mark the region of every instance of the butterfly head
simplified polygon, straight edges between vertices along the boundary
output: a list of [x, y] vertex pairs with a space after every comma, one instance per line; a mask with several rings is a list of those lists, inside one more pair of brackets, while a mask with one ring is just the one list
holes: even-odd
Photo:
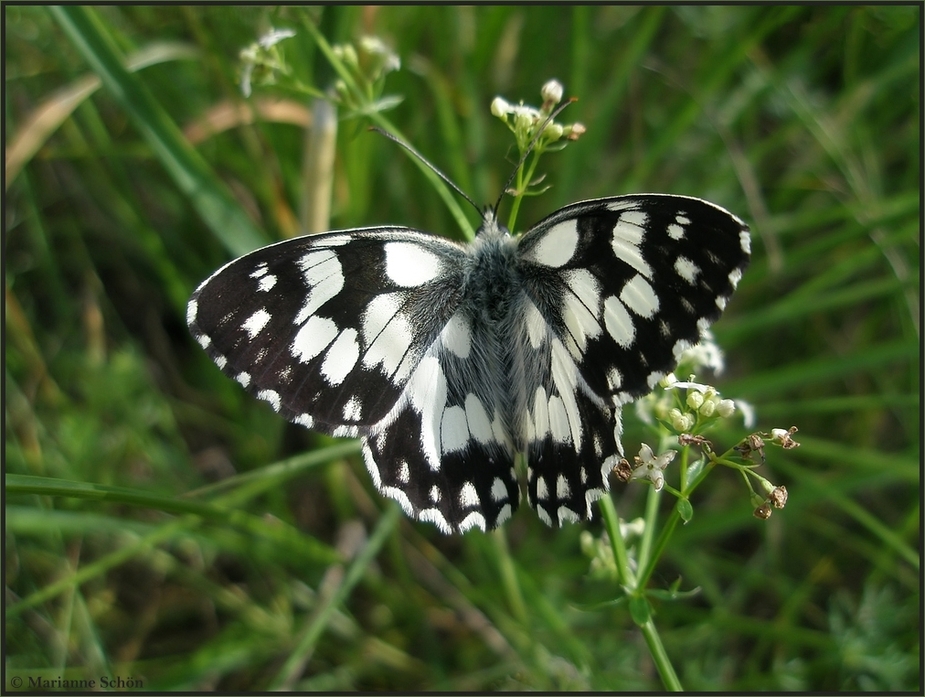
[[506, 227], [499, 223], [497, 216], [497, 211], [495, 207], [486, 207], [482, 212], [482, 222], [476, 233], [476, 239], [483, 240], [511, 238], [511, 233]]

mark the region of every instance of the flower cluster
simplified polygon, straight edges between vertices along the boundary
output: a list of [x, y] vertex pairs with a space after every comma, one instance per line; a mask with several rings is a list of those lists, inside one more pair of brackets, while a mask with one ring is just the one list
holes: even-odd
[[[796, 427], [788, 429], [774, 428], [770, 433], [758, 432], [749, 434], [737, 445], [721, 456], [714, 452], [712, 443], [702, 435], [723, 420], [742, 413], [746, 427], [753, 427], [755, 419], [753, 408], [745, 401], [725, 398], [711, 385], [696, 382], [692, 373], [687, 380], [680, 380], [672, 373], [660, 381], [657, 389], [636, 403], [636, 411], [642, 421], [660, 431], [662, 444], [670, 445], [673, 437], [684, 453], [682, 460], [681, 489], [665, 486], [665, 469], [675, 458], [678, 451], [667, 449], [657, 456], [648, 444], [642, 444], [633, 464], [623, 458], [613, 470], [620, 481], [648, 480], [657, 492], [665, 488], [680, 498], [685, 499], [707, 471], [717, 464], [739, 470], [745, 479], [756, 518], [767, 519], [775, 508], [783, 508], [787, 500], [787, 488], [775, 485], [754, 471], [765, 459], [764, 447], [771, 443], [787, 450], [800, 446], [793, 438]], [[706, 367], [718, 373], [723, 367], [722, 353], [709, 334], [705, 333], [702, 342], [681, 356], [679, 368], [695, 369]], [[702, 457], [691, 463], [687, 450], [692, 446], [701, 449]], [[757, 491], [752, 482], [758, 482]]]
[[272, 29], [240, 52], [240, 57], [242, 64], [240, 82], [242, 93], [245, 97], [250, 97], [252, 92], [252, 84], [267, 85], [275, 85], [281, 75], [287, 76], [291, 74], [291, 69], [286, 63], [284, 57], [276, 45], [282, 41], [296, 35], [292, 29]]
[[[541, 153], [553, 144], [563, 140], [577, 140], [586, 130], [582, 124], [578, 123], [563, 125], [550, 118], [557, 106], [562, 100], [564, 89], [561, 83], [556, 80], [548, 80], [541, 89], [542, 105], [539, 109], [519, 103], [513, 105], [500, 96], [495, 97], [491, 104], [491, 113], [502, 120], [514, 134], [520, 152], [524, 154], [536, 138], [534, 152]], [[562, 142], [559, 147], [565, 146]]]
[[[332, 54], [342, 65], [346, 73], [334, 83], [334, 92], [337, 101], [349, 109], [360, 110], [376, 103], [381, 94], [385, 77], [388, 73], [400, 70], [401, 64], [400, 57], [378, 37], [364, 36], [355, 44], [340, 44], [332, 46]], [[397, 104], [397, 100], [388, 100], [388, 107]], [[383, 104], [378, 104], [377, 111], [387, 107]]]
[[[617, 566], [612, 546], [606, 532], [596, 537], [589, 531], [585, 530], [581, 533], [580, 540], [581, 551], [590, 559], [590, 576], [597, 579], [614, 580], [618, 578]], [[633, 556], [634, 543], [642, 536], [645, 529], [645, 521], [641, 518], [637, 518], [628, 523], [620, 520], [619, 527], [619, 532], [630, 554], [629, 563], [632, 568], [636, 569], [636, 561]]]

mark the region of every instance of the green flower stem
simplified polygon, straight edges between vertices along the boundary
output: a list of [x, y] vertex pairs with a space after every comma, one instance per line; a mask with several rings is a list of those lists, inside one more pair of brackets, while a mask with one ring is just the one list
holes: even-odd
[[[650, 486], [646, 504], [645, 517], [645, 526], [643, 532], [642, 537], [638, 546], [638, 568], [645, 568], [652, 554], [654, 533], [657, 528], [658, 507], [661, 497], [660, 493]], [[646, 587], [644, 582], [641, 587]]]
[[[644, 563], [640, 559], [640, 568], [638, 576], [639, 587], [645, 587], [651, 577], [657, 563], [668, 544], [678, 523], [682, 520], [677, 506], [675, 506], [665, 524], [654, 546], [652, 555]], [[683, 498], [688, 498], [703, 481], [717, 463], [717, 459], [711, 456], [710, 461], [704, 467], [698, 475], [683, 492]], [[649, 524], [649, 520], [647, 515], [647, 529]], [[683, 448], [683, 452], [689, 448]]]
[[518, 581], [516, 571], [508, 546], [505, 531], [500, 526], [491, 533], [497, 554], [496, 559], [499, 566], [500, 576], [507, 600], [512, 613], [517, 620], [522, 626], [527, 627], [529, 618], [523, 596], [522, 590]]
[[611, 496], [605, 496], [598, 500], [615, 560], [619, 583], [629, 594], [637, 589], [637, 580], [630, 564], [623, 537], [620, 532], [619, 517]]
[[[409, 142], [395, 126], [375, 109], [372, 94], [368, 95], [357, 83], [355, 77], [351, 72], [335, 54], [331, 46], [313, 23], [305, 18], [303, 24], [327, 59], [359, 104], [371, 107], [366, 110], [361, 109], [376, 125], [394, 135], [405, 143]], [[430, 181], [463, 232], [471, 240], [475, 235], [473, 228], [454, 195], [441, 179], [422, 161], [415, 157], [411, 159]]]
[[640, 628], [644, 637], [649, 650], [666, 690], [677, 692], [683, 691], [683, 688], [664, 647], [651, 616]]
[[[622, 535], [620, 534], [619, 519], [612, 497], [606, 496], [599, 501], [614, 556], [620, 584], [631, 601], [635, 597], [645, 600], [644, 593], [645, 584], [633, 573]], [[673, 691], [682, 691], [682, 687], [668, 655], [664, 648], [657, 629], [650, 616], [643, 622], [638, 624], [642, 632], [651, 655], [666, 689]]]

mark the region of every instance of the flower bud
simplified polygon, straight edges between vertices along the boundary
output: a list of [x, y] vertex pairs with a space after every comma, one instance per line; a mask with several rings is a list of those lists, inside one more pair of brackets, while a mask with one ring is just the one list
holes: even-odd
[[546, 82], [541, 89], [541, 94], [544, 104], [548, 104], [551, 106], [557, 104], [562, 100], [564, 88], [561, 83], [554, 79], [553, 79]]
[[492, 101], [490, 107], [492, 115], [503, 119], [510, 112], [510, 104], [500, 96], [496, 96]]

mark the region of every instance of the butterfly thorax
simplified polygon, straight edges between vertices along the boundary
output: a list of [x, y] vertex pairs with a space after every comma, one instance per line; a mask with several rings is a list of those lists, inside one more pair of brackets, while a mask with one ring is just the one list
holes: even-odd
[[501, 331], [509, 324], [512, 301], [516, 295], [520, 280], [516, 265], [516, 241], [506, 229], [498, 223], [492, 210], [485, 212], [482, 225], [478, 230], [476, 238], [471, 245], [463, 280], [463, 301], [481, 321]]

